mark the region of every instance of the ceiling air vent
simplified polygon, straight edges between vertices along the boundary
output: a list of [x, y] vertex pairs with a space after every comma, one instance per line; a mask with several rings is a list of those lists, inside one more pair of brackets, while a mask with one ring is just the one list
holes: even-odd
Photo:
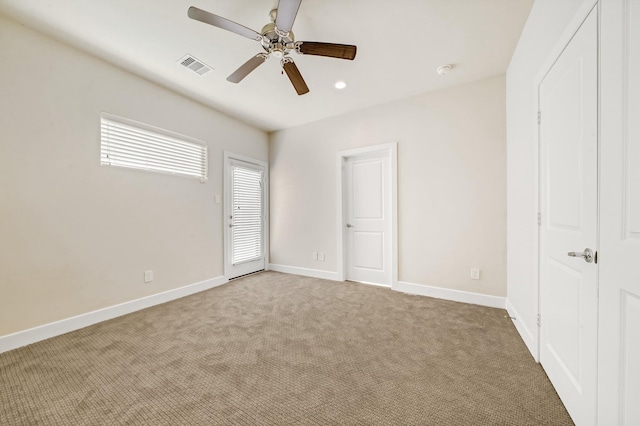
[[186, 55], [178, 61], [178, 63], [195, 72], [200, 75], [203, 75], [212, 70], [212, 68], [208, 66], [201, 61], [190, 55]]

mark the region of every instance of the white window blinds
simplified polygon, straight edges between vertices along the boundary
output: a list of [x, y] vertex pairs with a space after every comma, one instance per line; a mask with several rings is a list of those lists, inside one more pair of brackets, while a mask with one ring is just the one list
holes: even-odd
[[208, 172], [208, 154], [206, 144], [185, 136], [111, 115], [103, 114], [101, 118], [101, 164], [106, 165], [146, 170], [195, 178], [206, 181]]
[[232, 165], [232, 204], [233, 208], [232, 227], [232, 264], [237, 264], [254, 260], [262, 257], [263, 253], [263, 204], [262, 171], [244, 167]]

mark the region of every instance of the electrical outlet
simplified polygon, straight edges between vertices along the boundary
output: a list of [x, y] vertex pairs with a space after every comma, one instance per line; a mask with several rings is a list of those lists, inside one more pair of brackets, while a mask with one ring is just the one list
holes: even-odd
[[153, 270], [149, 270], [144, 272], [144, 282], [147, 283], [152, 282], [153, 280]]
[[470, 278], [474, 280], [480, 280], [480, 269], [478, 268], [471, 268], [470, 274]]
[[312, 259], [315, 261], [319, 260], [318, 259], [318, 252], [313, 252], [312, 255]]
[[321, 252], [322, 253], [318, 253], [318, 260], [322, 262], [326, 261], [325, 260], [325, 254]]

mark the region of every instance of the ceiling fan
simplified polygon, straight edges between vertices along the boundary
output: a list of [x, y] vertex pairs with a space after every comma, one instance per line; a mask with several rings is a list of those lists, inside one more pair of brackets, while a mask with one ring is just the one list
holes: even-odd
[[273, 9], [270, 14], [272, 22], [265, 25], [259, 33], [242, 25], [198, 8], [191, 6], [188, 11], [188, 17], [260, 42], [265, 51], [257, 54], [242, 65], [226, 79], [231, 82], [238, 83], [267, 60], [271, 56], [280, 59], [282, 66], [298, 94], [302, 95], [308, 93], [309, 89], [293, 60], [289, 55], [293, 51], [298, 53], [352, 60], [356, 57], [356, 46], [351, 45], [317, 42], [295, 41], [292, 29], [300, 4], [302, 0], [279, 0], [277, 9]]

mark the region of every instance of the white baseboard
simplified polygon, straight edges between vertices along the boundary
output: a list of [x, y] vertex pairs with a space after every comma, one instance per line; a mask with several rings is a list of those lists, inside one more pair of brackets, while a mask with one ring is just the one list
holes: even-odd
[[[472, 304], [504, 309], [505, 307], [505, 298], [462, 291], [404, 282], [398, 282], [397, 285], [392, 286], [393, 290], [407, 293]], [[341, 281], [339, 274], [334, 272], [304, 268], [275, 264], [268, 264], [268, 270], [285, 273], [337, 281]]]
[[450, 289], [405, 282], [399, 282], [392, 289], [410, 294], [419, 295], [465, 303], [504, 309], [505, 307], [505, 297], [500, 297]]
[[312, 269], [297, 267], [288, 266], [276, 264], [268, 264], [268, 270], [290, 274], [306, 276], [315, 278], [331, 280], [336, 281], [341, 281], [338, 273], [336, 272]]
[[539, 362], [537, 340], [534, 335], [531, 331], [521, 319], [522, 318], [517, 311], [513, 306], [507, 298], [506, 303], [506, 309], [510, 316], [516, 319], [512, 319], [513, 323], [525, 344], [529, 350], [536, 362]]
[[181, 287], [112, 306], [39, 326], [11, 334], [0, 336], [0, 353], [4, 352], [76, 330], [107, 320], [153, 306], [164, 303], [206, 290], [219, 286], [228, 282], [226, 278], [222, 276]]

